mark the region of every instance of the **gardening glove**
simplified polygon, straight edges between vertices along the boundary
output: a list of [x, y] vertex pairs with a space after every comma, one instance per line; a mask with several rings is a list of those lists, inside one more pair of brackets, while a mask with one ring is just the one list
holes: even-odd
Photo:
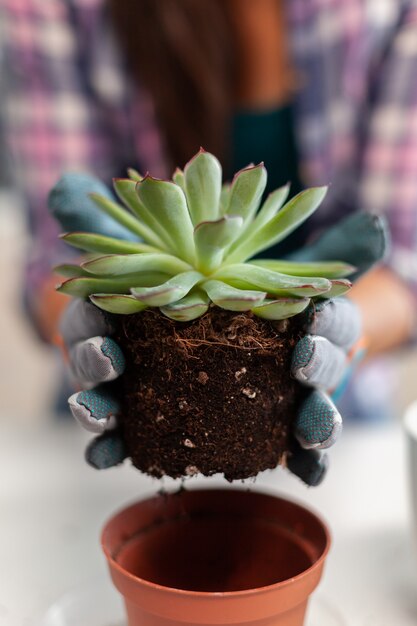
[[102, 436], [92, 440], [86, 451], [86, 459], [89, 464], [98, 469], [104, 469], [121, 463], [127, 456], [124, 443], [117, 429], [117, 417], [119, 410], [117, 394], [113, 394], [111, 382], [123, 373], [125, 366], [125, 361], [121, 350], [115, 341], [110, 337], [114, 330], [110, 315], [99, 309], [89, 302], [79, 299], [75, 299], [70, 302], [61, 319], [60, 328], [72, 373], [82, 389], [71, 396], [68, 401], [71, 412], [77, 421], [87, 430]]
[[[86, 452], [86, 461], [100, 470], [121, 463], [126, 457], [125, 445], [117, 429], [117, 416], [119, 409], [117, 398], [111, 392], [111, 384], [124, 370], [125, 365], [123, 355], [119, 347], [110, 337], [114, 330], [110, 316], [87, 301], [73, 299], [68, 305], [61, 318], [59, 327], [72, 375], [81, 389], [70, 397], [68, 401], [72, 413], [85, 429], [103, 436], [92, 441]], [[49, 211], [65, 231], [84, 231], [131, 240], [135, 238], [130, 231], [99, 210], [89, 197], [89, 193], [98, 193], [114, 201], [112, 193], [100, 180], [88, 174], [69, 173], [62, 176], [49, 195]]]
[[[355, 364], [364, 353], [361, 337], [361, 321], [359, 308], [347, 297], [313, 303], [307, 311], [306, 335], [296, 344], [292, 360], [292, 374], [299, 382], [312, 388], [301, 406], [294, 425], [295, 442], [288, 460], [288, 468], [310, 485], [318, 485], [323, 479], [328, 465], [326, 456], [320, 452], [334, 444], [342, 429], [342, 418], [328, 392], [333, 392], [333, 399], [338, 396]], [[381, 218], [365, 213], [359, 213], [350, 216], [328, 231], [312, 245], [291, 256], [291, 260], [304, 261], [323, 261], [337, 258], [356, 267], [355, 280], [384, 256], [388, 245], [388, 236], [385, 223]]]
[[65, 232], [84, 231], [133, 241], [135, 237], [130, 231], [102, 212], [90, 198], [89, 194], [94, 193], [99, 194], [110, 200], [115, 200], [114, 196], [105, 184], [97, 178], [85, 173], [65, 173], [50, 192], [48, 200], [48, 208], [50, 213], [58, 222]]

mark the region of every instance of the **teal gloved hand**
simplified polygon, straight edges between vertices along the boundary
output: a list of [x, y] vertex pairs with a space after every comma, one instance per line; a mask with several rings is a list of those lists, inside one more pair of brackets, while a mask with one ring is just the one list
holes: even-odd
[[[327, 391], [332, 390], [332, 397], [336, 397], [340, 388], [345, 384], [352, 368], [347, 354], [361, 337], [361, 319], [359, 310], [354, 302], [346, 298], [339, 298], [334, 300], [324, 300], [313, 305], [308, 309], [307, 335], [299, 341], [293, 353], [292, 374], [301, 382], [314, 388], [302, 404], [295, 422], [294, 432], [296, 440], [293, 453], [288, 462], [289, 469], [301, 477], [309, 484], [319, 484], [324, 476], [328, 465], [326, 455], [320, 451], [334, 444], [342, 429], [342, 419]], [[288, 256], [293, 261], [321, 261], [337, 259], [355, 266], [356, 271], [351, 279], [356, 280], [384, 257], [390, 244], [388, 229], [384, 218], [366, 213], [356, 213], [346, 218], [325, 232], [316, 242]], [[356, 352], [352, 362], [357, 363], [360, 352]]]
[[326, 231], [316, 241], [289, 255], [288, 260], [303, 262], [332, 260], [337, 259], [354, 266], [357, 270], [349, 279], [354, 281], [370, 269], [385, 256], [390, 247], [390, 237], [387, 223], [385, 219], [379, 216], [368, 213], [360, 212], [348, 216]]
[[[352, 302], [340, 299], [317, 304], [309, 310], [306, 319], [307, 335], [296, 345], [292, 365], [292, 373], [298, 380], [313, 389], [301, 406], [294, 425], [294, 444], [286, 466], [308, 485], [318, 485], [326, 473], [327, 459], [321, 450], [333, 444], [341, 430], [341, 416], [324, 390], [335, 386], [343, 374], [346, 364], [346, 353], [360, 335], [360, 314]], [[72, 371], [82, 387], [90, 387], [71, 396], [69, 403], [73, 416], [88, 430], [100, 435], [90, 443], [86, 451], [87, 462], [98, 470], [120, 464], [126, 457], [126, 450], [117, 427], [119, 405], [116, 398], [112, 396], [109, 384], [123, 372], [124, 360], [120, 348], [111, 338], [113, 330], [111, 317], [88, 302], [75, 300], [70, 303], [61, 321], [61, 332], [68, 351]], [[64, 227], [73, 230], [87, 230], [85, 214], [89, 213], [88, 230], [98, 233], [115, 235], [110, 217], [103, 218], [88, 197], [87, 192], [103, 185], [95, 179], [83, 177], [83, 192], [79, 189], [79, 175], [67, 175], [53, 190], [50, 197], [50, 210]], [[359, 238], [353, 239], [336, 253], [336, 242], [343, 238], [345, 222], [334, 228], [314, 245], [308, 248], [309, 260], [321, 260], [334, 249], [333, 259], [347, 260], [361, 271], [380, 259], [385, 246], [385, 229], [379, 219], [368, 216], [359, 220], [362, 229], [366, 226], [369, 238], [375, 241], [372, 252], [364, 256], [361, 238], [360, 249], [363, 259], [355, 263], [353, 251]], [[350, 221], [348, 232], [355, 230]], [[117, 236], [123, 238], [123, 234], [117, 231]], [[349, 259], [340, 255], [349, 253]], [[106, 189], [107, 197], [112, 194]]]
[[120, 411], [119, 401], [111, 392], [111, 382], [123, 373], [125, 366], [123, 354], [117, 343], [110, 336], [114, 330], [110, 316], [87, 301], [75, 299], [70, 302], [61, 319], [60, 330], [67, 349], [71, 369], [75, 378], [84, 389], [73, 394], [68, 401], [71, 412], [77, 421], [87, 430], [100, 436], [93, 440], [86, 450], [86, 461], [97, 469], [105, 469], [121, 463], [127, 455], [124, 443], [117, 428], [117, 417]]
[[98, 233], [102, 235], [131, 240], [136, 239], [130, 231], [102, 212], [90, 198], [89, 194], [94, 193], [99, 194], [111, 200], [115, 199], [113, 194], [104, 183], [95, 177], [84, 173], [66, 173], [60, 179], [49, 194], [48, 203], [49, 212], [58, 221], [64, 232], [80, 231]]

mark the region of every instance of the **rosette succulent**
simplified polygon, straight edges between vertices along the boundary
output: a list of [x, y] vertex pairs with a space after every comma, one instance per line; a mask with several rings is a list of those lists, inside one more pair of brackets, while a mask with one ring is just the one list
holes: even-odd
[[279, 188], [262, 201], [268, 175], [263, 164], [251, 165], [237, 173], [230, 184], [223, 184], [220, 161], [202, 149], [182, 170], [177, 169], [171, 181], [160, 180], [129, 170], [129, 178], [113, 180], [119, 203], [109, 192], [89, 195], [95, 204], [107, 217], [111, 236], [90, 232], [72, 232], [61, 236], [65, 242], [88, 253], [80, 265], [62, 265], [57, 270], [67, 278], [58, 290], [74, 297], [89, 298], [94, 305], [113, 315], [114, 337], [126, 358], [126, 370], [115, 386], [119, 396], [118, 429], [134, 466], [153, 476], [223, 473], [229, 479], [244, 478], [285, 462], [294, 442], [291, 423], [305, 395], [304, 388], [290, 376], [292, 351], [304, 332], [305, 319], [300, 315], [313, 300], [341, 295], [351, 287], [346, 277], [354, 268], [342, 262], [305, 263], [255, 257], [286, 237], [316, 210], [326, 194], [326, 187], [308, 189], [289, 199], [289, 185]]
[[134, 314], [149, 307], [157, 308], [166, 316], [176, 321], [188, 322], [205, 314], [211, 305], [235, 312], [250, 311], [258, 317], [270, 320], [279, 320], [299, 314], [309, 305], [311, 298], [330, 298], [345, 292], [352, 286], [345, 278], [353, 269], [341, 262], [302, 263], [273, 259], [253, 259], [257, 255], [285, 238], [316, 210], [326, 194], [326, 187], [307, 189], [288, 201], [289, 185], [277, 189], [261, 204], [268, 175], [263, 164], [249, 166], [236, 174], [231, 184], [222, 184], [222, 171], [219, 161], [209, 153], [202, 150], [182, 170], [177, 169], [171, 181], [159, 180], [147, 175], [142, 178], [135, 170], [129, 170], [129, 179], [114, 179], [114, 188], [121, 204], [103, 195], [90, 194], [97, 206], [132, 234], [130, 241], [85, 232], [74, 232], [62, 235], [64, 242], [90, 253], [88, 258], [78, 266], [59, 266], [58, 271], [69, 278], [59, 287], [59, 291], [77, 297], [88, 297], [98, 307], [115, 314]]

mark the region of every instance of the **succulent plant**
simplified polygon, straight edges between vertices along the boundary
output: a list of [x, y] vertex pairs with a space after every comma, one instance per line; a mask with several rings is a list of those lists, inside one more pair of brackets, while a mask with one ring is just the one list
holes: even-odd
[[230, 184], [222, 184], [222, 171], [219, 161], [210, 153], [200, 150], [185, 166], [184, 171], [176, 170], [171, 181], [159, 180], [147, 175], [142, 177], [134, 170], [129, 170], [129, 179], [114, 179], [114, 189], [122, 204], [100, 194], [91, 194], [91, 198], [100, 209], [138, 238], [136, 242], [85, 232], [71, 232], [61, 236], [65, 242], [88, 253], [87, 258], [79, 265], [61, 265], [56, 270], [68, 279], [58, 288], [62, 292], [76, 297], [89, 298], [99, 309], [118, 314], [132, 314], [155, 306], [166, 316], [176, 321], [187, 322], [202, 316], [212, 304], [230, 311], [252, 311], [255, 315], [268, 320], [279, 320], [293, 316], [303, 311], [314, 298], [329, 298], [343, 294], [352, 286], [346, 278], [353, 270], [352, 266], [339, 262], [303, 263], [272, 259], [253, 259], [261, 252], [283, 240], [317, 209], [326, 194], [326, 187], [309, 188], [289, 200], [289, 184], [276, 190], [261, 203], [267, 180], [267, 173], [263, 164], [251, 165], [237, 173]]

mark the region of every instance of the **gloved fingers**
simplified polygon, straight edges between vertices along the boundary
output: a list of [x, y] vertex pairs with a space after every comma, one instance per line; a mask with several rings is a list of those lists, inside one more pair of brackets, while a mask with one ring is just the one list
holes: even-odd
[[330, 447], [335, 443], [342, 431], [342, 417], [334, 404], [327, 394], [318, 390], [313, 390], [307, 397], [302, 404], [300, 408], [294, 424], [293, 433], [300, 445], [304, 449], [325, 449]]
[[325, 338], [317, 335], [306, 335], [298, 341], [293, 352], [291, 367], [291, 375], [303, 384], [314, 387], [319, 387], [325, 389], [331, 389], [335, 388], [343, 376], [346, 366], [346, 354], [341, 348], [335, 345]]
[[69, 356], [72, 373], [76, 379], [81, 384], [91, 383], [95, 384], [114, 380], [123, 373], [125, 366], [125, 360], [122, 351], [116, 342], [108, 337], [96, 336], [73, 345], [69, 352]]
[[115, 398], [104, 391], [104, 389], [99, 387], [91, 390], [87, 390], [75, 393], [68, 399], [68, 403], [73, 416], [81, 425], [86, 430], [94, 433], [101, 434], [107, 431], [116, 429], [117, 423], [117, 416], [120, 410], [119, 404]]
[[114, 331], [111, 316], [89, 302], [78, 298], [74, 298], [69, 303], [60, 320], [60, 332], [66, 346], [71, 347], [74, 343], [85, 340], [99, 335], [104, 336], [111, 335]]
[[328, 459], [327, 455], [317, 450], [306, 450], [294, 445], [293, 449], [287, 460], [287, 467], [293, 474], [297, 476], [308, 486], [318, 486], [323, 480], [327, 472], [328, 466]]
[[311, 244], [288, 256], [289, 260], [300, 261], [313, 261], [340, 260], [352, 265], [358, 269], [353, 276], [349, 276], [349, 279], [355, 281], [385, 256], [390, 247], [390, 238], [388, 226], [384, 217], [364, 212], [355, 212], [328, 229], [316, 240]]
[[50, 192], [48, 199], [48, 207], [51, 214], [60, 224], [65, 231], [78, 231], [91, 232], [123, 239], [138, 240], [128, 229], [118, 223], [111, 217], [102, 212], [89, 195], [94, 192], [112, 201], [115, 197], [105, 184], [97, 178], [89, 174], [72, 172], [64, 174]]
[[333, 300], [326, 300], [313, 304], [309, 311], [309, 320], [307, 331], [311, 334], [325, 337], [331, 342], [341, 347], [347, 352], [357, 342], [361, 335], [362, 329], [361, 314], [356, 304], [347, 298], [338, 298]]
[[96, 469], [106, 469], [121, 464], [127, 457], [127, 450], [119, 430], [107, 432], [100, 436], [93, 439], [85, 450], [85, 458], [87, 463]]

